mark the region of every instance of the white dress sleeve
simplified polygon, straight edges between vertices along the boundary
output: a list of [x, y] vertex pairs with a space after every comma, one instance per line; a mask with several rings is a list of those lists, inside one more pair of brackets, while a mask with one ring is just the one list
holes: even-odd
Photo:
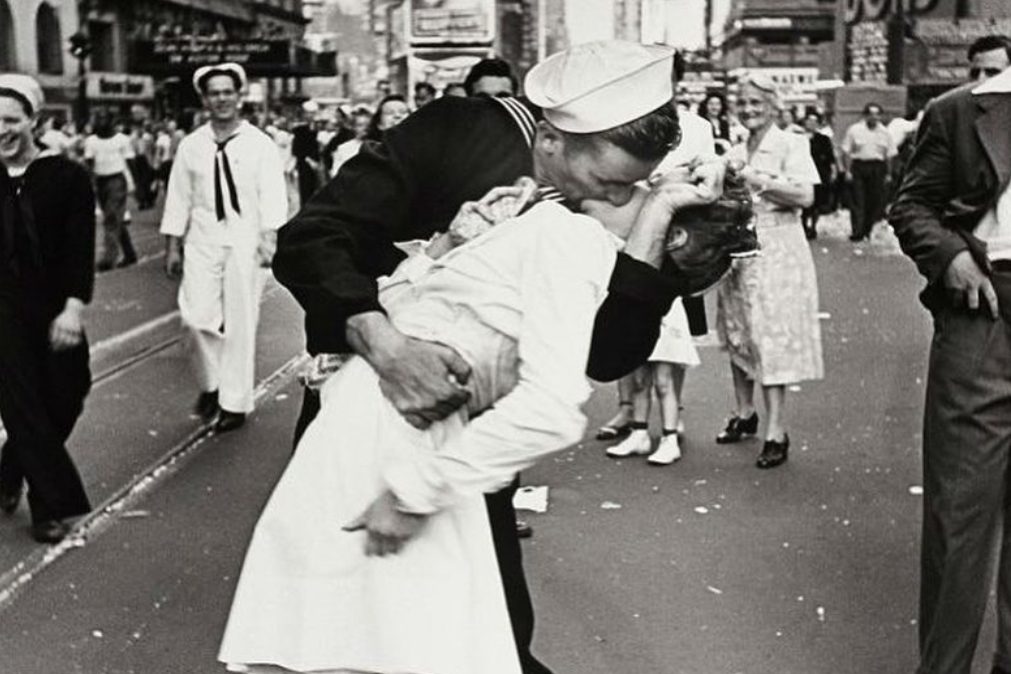
[[518, 382], [514, 389], [435, 452], [415, 452], [400, 456], [382, 470], [384, 481], [398, 498], [404, 512], [430, 514], [454, 503], [459, 498], [497, 490], [542, 457], [580, 440], [587, 422], [580, 408], [592, 393], [585, 372], [596, 311], [603, 300], [617, 254], [610, 235], [594, 220], [555, 209], [545, 209], [549, 218], [528, 229], [533, 241], [521, 242], [512, 254], [523, 256], [519, 281], [522, 318], [518, 341]]

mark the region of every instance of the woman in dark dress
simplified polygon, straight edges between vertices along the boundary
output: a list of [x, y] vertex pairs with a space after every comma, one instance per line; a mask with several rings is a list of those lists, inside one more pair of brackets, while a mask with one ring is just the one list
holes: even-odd
[[836, 159], [834, 147], [831, 139], [817, 130], [823, 125], [821, 115], [815, 111], [809, 111], [805, 117], [804, 124], [805, 132], [809, 139], [812, 158], [818, 171], [821, 180], [820, 184], [814, 186], [814, 203], [803, 210], [801, 216], [805, 234], [809, 240], [816, 238], [817, 234], [816, 226], [821, 213], [827, 211], [830, 199], [836, 165]]

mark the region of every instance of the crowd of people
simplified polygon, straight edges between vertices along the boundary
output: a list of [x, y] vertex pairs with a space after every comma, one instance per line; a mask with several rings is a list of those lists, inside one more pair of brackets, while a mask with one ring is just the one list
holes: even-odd
[[[711, 93], [694, 111], [678, 102], [679, 59], [672, 49], [615, 41], [580, 44], [541, 62], [520, 83], [504, 60], [482, 60], [458, 88], [418, 84], [411, 100], [397, 93], [323, 121], [311, 100], [290, 116], [243, 116], [246, 70], [231, 62], [201, 67], [191, 81], [205, 108], [188, 134], [171, 121], [124, 123], [99, 110], [81, 131], [44, 116], [42, 87], [27, 75], [0, 74], [0, 414], [9, 437], [0, 454], [0, 510], [13, 513], [27, 488], [33, 535], [40, 542], [59, 542], [91, 505], [65, 445], [91, 384], [82, 309], [90, 300], [96, 272], [137, 262], [127, 225], [128, 194], [142, 211], [164, 197], [165, 270], [179, 282], [178, 301], [197, 373], [196, 411], [220, 433], [239, 429], [252, 409], [259, 299], [268, 267], [305, 310], [307, 349], [313, 357], [290, 464], [262, 514], [246, 555], [219, 658], [233, 670], [261, 674], [319, 671], [544, 674], [551, 671], [531, 653], [533, 610], [522, 567], [513, 499], [520, 471], [583, 437], [590, 379], [617, 382], [621, 410], [598, 431], [612, 457], [644, 456], [661, 467], [679, 460], [685, 373], [699, 361], [692, 337], [709, 331], [701, 292], [716, 288], [715, 332], [729, 358], [735, 409], [714, 442], [735, 443], [760, 431], [754, 388], [760, 386], [766, 421], [756, 467], [770, 470], [789, 460], [786, 390], [795, 383], [823, 378], [817, 275], [809, 244], [821, 216], [844, 203], [849, 208], [854, 242], [865, 240], [886, 211], [904, 249], [929, 281], [923, 300], [936, 316], [925, 420], [925, 502], [921, 612], [922, 673], [967, 674], [987, 597], [992, 546], [1006, 517], [1008, 309], [1011, 303], [1011, 199], [1008, 195], [1011, 45], [995, 36], [969, 50], [974, 81], [932, 103], [918, 118], [883, 121], [883, 107], [871, 101], [837, 144], [819, 111], [806, 109], [799, 125], [771, 80], [755, 74], [741, 79], [733, 98]], [[709, 237], [724, 236], [719, 246], [701, 246], [684, 216], [706, 208]], [[662, 435], [655, 450], [647, 428], [654, 391], [659, 401]], [[1004, 623], [993, 672], [1011, 673]], [[1001, 553], [1001, 576], [1011, 572], [1011, 553]], [[101, 250], [94, 254], [97, 216], [102, 220]], [[1002, 618], [1011, 586], [1000, 581]], [[757, 238], [760, 254], [740, 242]]]

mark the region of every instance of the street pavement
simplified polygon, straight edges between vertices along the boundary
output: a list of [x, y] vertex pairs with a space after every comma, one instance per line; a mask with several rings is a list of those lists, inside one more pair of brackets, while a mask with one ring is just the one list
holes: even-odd
[[[929, 320], [915, 299], [921, 282], [886, 231], [877, 231], [871, 244], [855, 247], [845, 240], [845, 218], [823, 220], [824, 236], [811, 244], [820, 276], [826, 379], [792, 388], [788, 398], [792, 458], [783, 468], [765, 472], [753, 467], [760, 441], [720, 447], [712, 441], [733, 401], [727, 358], [706, 338], [700, 347], [702, 365], [689, 373], [686, 385], [684, 459], [670, 467], [648, 466], [643, 459], [615, 461], [604, 457], [605, 444], [590, 439], [556, 455], [523, 475], [525, 484], [549, 486], [549, 509], [545, 514], [523, 513], [536, 530], [525, 544], [527, 570], [538, 613], [536, 650], [557, 673], [604, 674], [911, 674], [915, 668], [920, 484], [919, 445]], [[261, 403], [245, 429], [230, 435], [204, 437], [170, 462], [164, 459], [200, 430], [188, 413], [194, 393], [180, 346], [170, 346], [118, 373], [116, 363], [174, 336], [174, 299], [156, 258], [139, 268], [114, 272], [100, 280], [92, 339], [108, 340], [153, 320], [167, 321], [107, 349], [105, 365], [116, 372], [94, 391], [71, 445], [95, 502], [115, 499], [105, 514], [50, 562], [27, 536], [24, 508], [0, 529], [0, 632], [0, 674], [220, 673], [214, 657], [246, 542], [262, 505], [287, 462], [300, 391], [287, 375], [262, 388]], [[265, 377], [289, 363], [302, 346], [299, 312], [283, 289], [266, 297], [257, 376]], [[601, 386], [588, 406], [592, 430], [615, 411], [614, 386]], [[975, 673], [985, 673], [995, 633], [988, 620]], [[35, 560], [32, 573], [10, 573], [25, 559]], [[157, 255], [156, 237], [147, 253]]]

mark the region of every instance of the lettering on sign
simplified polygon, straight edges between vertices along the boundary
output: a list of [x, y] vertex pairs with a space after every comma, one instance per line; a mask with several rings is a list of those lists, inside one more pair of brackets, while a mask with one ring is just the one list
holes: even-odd
[[844, 0], [845, 12], [845, 21], [849, 24], [865, 21], [874, 21], [883, 20], [891, 14], [896, 3], [900, 1], [904, 2], [905, 13], [909, 16], [914, 16], [928, 13], [936, 8], [940, 0]]
[[87, 74], [85, 86], [87, 97], [94, 100], [144, 100], [152, 98], [154, 94], [154, 86], [153, 79], [149, 76], [118, 73], [91, 72]]

